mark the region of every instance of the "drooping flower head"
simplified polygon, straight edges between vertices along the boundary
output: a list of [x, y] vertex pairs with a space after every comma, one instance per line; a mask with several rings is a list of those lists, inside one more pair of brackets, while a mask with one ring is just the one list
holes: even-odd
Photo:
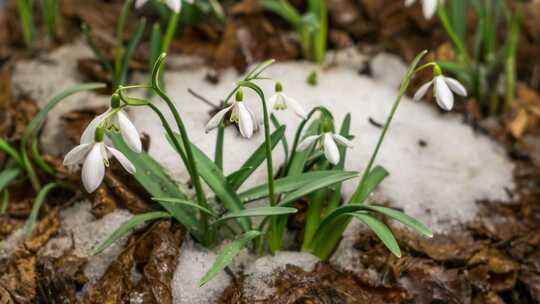
[[125, 170], [131, 174], [135, 174], [136, 170], [133, 164], [118, 150], [105, 144], [105, 129], [101, 127], [97, 127], [94, 132], [94, 136], [89, 138], [81, 138], [81, 144], [77, 146], [67, 153], [64, 159], [64, 165], [70, 167], [82, 165], [82, 179], [83, 185], [87, 192], [91, 193], [97, 189], [103, 180], [105, 172], [105, 167], [109, 165], [109, 155], [114, 156]]
[[286, 110], [289, 106], [300, 118], [305, 119], [306, 117], [306, 112], [300, 104], [299, 102], [294, 99], [283, 93], [283, 87], [280, 82], [276, 82], [275, 87], [275, 94], [269, 98], [268, 103], [268, 107], [270, 111], [275, 110]]
[[[158, 0], [161, 2], [165, 3], [170, 9], [176, 13], [178, 13], [181, 11], [182, 1], [183, 0]], [[145, 5], [149, 0], [136, 0], [135, 5], [136, 8], [139, 8]]]
[[420, 100], [427, 92], [429, 88], [433, 85], [434, 89], [434, 95], [437, 103], [440, 108], [446, 111], [450, 111], [453, 107], [454, 103], [454, 97], [452, 92], [461, 96], [467, 96], [467, 92], [464, 86], [460, 82], [453, 78], [447, 77], [442, 74], [442, 71], [439, 65], [435, 64], [434, 69], [434, 78], [430, 81], [421, 86], [415, 94], [413, 98], [416, 101]]
[[108, 110], [94, 118], [85, 129], [81, 137], [81, 142], [88, 142], [93, 138], [97, 128], [101, 127], [108, 130], [119, 132], [127, 145], [134, 151], [138, 153], [142, 152], [142, 144], [137, 130], [126, 114], [122, 109], [120, 105], [120, 98], [118, 94], [114, 93], [111, 99], [111, 104]]
[[206, 131], [207, 133], [214, 129], [218, 127], [227, 113], [231, 111], [230, 117], [230, 121], [238, 124], [240, 132], [243, 137], [248, 138], [252, 137], [253, 133], [257, 126], [255, 117], [249, 108], [245, 104], [243, 98], [243, 92], [240, 88], [236, 93], [236, 97], [233, 104], [221, 110], [212, 117], [209, 121], [206, 127]]
[[315, 143], [318, 148], [322, 148], [324, 152], [326, 158], [331, 164], [336, 165], [340, 162], [340, 153], [337, 144], [343, 145], [347, 148], [352, 148], [353, 146], [352, 142], [348, 139], [338, 134], [333, 133], [331, 127], [328, 127], [328, 125], [326, 122], [324, 127], [323, 125], [323, 133], [306, 137], [299, 145], [298, 148], [300, 150], [304, 150], [310, 147]]
[[[431, 19], [435, 14], [436, 13], [439, 2], [439, 0], [421, 0], [422, 4], [423, 14], [426, 19]], [[416, 1], [417, 0], [405, 0], [405, 5], [408, 7], [413, 5]]]

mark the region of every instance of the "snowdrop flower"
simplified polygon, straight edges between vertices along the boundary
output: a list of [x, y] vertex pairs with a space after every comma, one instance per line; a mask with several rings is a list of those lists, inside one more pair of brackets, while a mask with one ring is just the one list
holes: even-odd
[[137, 130], [124, 111], [120, 107], [120, 101], [119, 97], [115, 92], [111, 99], [111, 105], [109, 109], [103, 113], [95, 117], [89, 124], [84, 131], [81, 137], [81, 143], [91, 141], [98, 127], [103, 127], [106, 129], [111, 129], [117, 131], [119, 131], [123, 139], [132, 150], [138, 153], [142, 152], [142, 144]]
[[429, 88], [433, 85], [434, 87], [434, 93], [436, 101], [439, 107], [446, 111], [450, 111], [453, 107], [454, 103], [454, 99], [453, 92], [461, 96], [467, 96], [467, 92], [464, 86], [455, 79], [442, 75], [442, 71], [437, 64], [434, 69], [434, 79], [428, 82], [421, 86], [415, 94], [413, 98], [416, 101], [420, 100], [427, 92]]
[[[422, 4], [423, 12], [424, 17], [427, 19], [431, 19], [435, 14], [437, 10], [438, 2], [440, 0], [421, 0]], [[415, 0], [405, 0], [405, 5], [408, 7], [412, 5], [417, 1]]]
[[[178, 13], [181, 11], [182, 1], [183, 0], [158, 0], [165, 3], [170, 9], [176, 13]], [[135, 5], [136, 8], [139, 8], [145, 5], [149, 0], [136, 0]], [[189, 2], [191, 3], [194, 1], [193, 0]]]
[[253, 114], [243, 101], [243, 94], [242, 90], [238, 90], [236, 96], [236, 101], [231, 105], [221, 110], [211, 118], [206, 127], [206, 133], [218, 127], [221, 122], [226, 114], [231, 110], [230, 121], [234, 122], [239, 125], [240, 132], [243, 137], [250, 138], [253, 134], [255, 128], [256, 130], [256, 120]]
[[300, 150], [304, 150], [311, 146], [314, 142], [320, 142], [324, 152], [326, 158], [331, 164], [336, 165], [340, 162], [340, 154], [336, 142], [348, 148], [352, 148], [353, 146], [351, 141], [341, 135], [330, 132], [324, 132], [326, 133], [306, 137], [299, 145], [298, 148]]
[[67, 153], [64, 159], [63, 165], [70, 167], [78, 166], [82, 163], [82, 179], [83, 185], [87, 192], [91, 193], [96, 190], [103, 180], [105, 172], [105, 166], [109, 166], [109, 153], [116, 158], [124, 169], [131, 174], [135, 174], [136, 170], [133, 164], [118, 150], [105, 144], [104, 141], [105, 129], [101, 128], [97, 128], [95, 131], [94, 137], [87, 141], [81, 141], [81, 144], [77, 146]]
[[275, 94], [269, 98], [268, 103], [268, 107], [270, 111], [275, 110], [285, 110], [290, 106], [295, 113], [295, 114], [299, 116], [300, 118], [305, 119], [307, 115], [306, 112], [299, 103], [299, 102], [283, 93], [283, 88], [281, 83], [277, 82], [275, 85]]

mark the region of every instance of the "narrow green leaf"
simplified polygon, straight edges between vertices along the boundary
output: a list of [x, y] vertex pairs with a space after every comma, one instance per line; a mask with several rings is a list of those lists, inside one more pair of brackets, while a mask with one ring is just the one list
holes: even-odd
[[385, 224], [373, 217], [366, 214], [360, 213], [349, 213], [348, 215], [359, 220], [368, 226], [377, 236], [390, 251], [397, 257], [401, 257], [401, 252], [398, 244], [392, 232]]
[[411, 228], [428, 237], [433, 237], [432, 231], [425, 225], [414, 218], [397, 210], [389, 208], [379, 206], [375, 206], [365, 205], [364, 208], [370, 210], [383, 214], [392, 218]]
[[279, 215], [292, 214], [298, 211], [296, 208], [284, 207], [260, 207], [258, 208], [252, 208], [241, 210], [240, 211], [227, 213], [216, 221], [213, 223], [215, 224], [231, 219], [243, 217], [247, 217], [268, 216]]
[[265, 9], [270, 11], [280, 16], [288, 22], [293, 27], [297, 29], [300, 27], [301, 17], [297, 10], [286, 0], [263, 0], [262, 5]]
[[303, 186], [289, 193], [283, 197], [283, 199], [279, 202], [279, 206], [286, 206], [292, 203], [298, 199], [319, 189], [330, 186], [335, 184], [340, 183], [353, 178], [358, 177], [358, 172], [340, 172], [340, 173], [324, 177], [306, 184]]
[[83, 23], [81, 27], [84, 39], [93, 52], [95, 57], [100, 63], [103, 68], [111, 75], [113, 75], [114, 71], [113, 67], [112, 67], [111, 63], [105, 56], [101, 50], [96, 44], [92, 36], [91, 30], [90, 29], [86, 23]]
[[163, 40], [163, 36], [160, 25], [156, 22], [153, 26], [150, 41], [150, 69], [152, 69], [159, 56], [161, 52], [162, 44]]
[[[325, 170], [323, 171], [312, 171], [300, 174], [301, 175], [283, 177], [283, 178], [276, 179], [274, 184], [275, 188], [275, 194], [277, 195], [289, 192], [297, 189], [309, 183], [327, 176], [343, 173], [341, 171], [331, 170]], [[239, 198], [244, 203], [264, 198], [268, 196], [268, 187], [266, 183], [254, 187], [247, 190], [239, 194]]]
[[[109, 135], [116, 149], [120, 150], [133, 164], [137, 170], [134, 176], [140, 185], [142, 185], [149, 194], [155, 197], [173, 197], [181, 199], [187, 199], [185, 192], [165, 171], [164, 168], [145, 152], [137, 153], [131, 150], [125, 143], [119, 134], [111, 133]], [[198, 228], [199, 227], [198, 220], [191, 209], [185, 207], [179, 204], [164, 202], [160, 202], [161, 206], [168, 211], [171, 215], [188, 229], [193, 234], [196, 239], [200, 240], [202, 236]]]
[[92, 255], [100, 254], [102, 252], [112, 244], [138, 226], [147, 222], [159, 219], [168, 218], [170, 217], [169, 213], [165, 212], [151, 212], [133, 216], [131, 219], [130, 219], [121, 224], [107, 239], [97, 246]]
[[22, 158], [17, 150], [5, 140], [1, 138], [0, 139], [0, 150], [3, 151], [16, 161], [18, 164], [22, 166], [23, 164]]
[[138, 46], [144, 32], [146, 25], [146, 21], [147, 20], [143, 19], [138, 22], [137, 26], [134, 33], [131, 37], [128, 43], [126, 50], [122, 59], [120, 74], [120, 78], [118, 80], [117, 84], [121, 84], [126, 83], [129, 66], [129, 64], [137, 46]]
[[33, 228], [36, 222], [39, 215], [39, 212], [44, 201], [49, 192], [53, 189], [59, 185], [56, 183], [49, 183], [42, 188], [37, 195], [34, 201], [30, 215], [25, 224], [24, 230], [26, 237], [30, 237], [32, 233]]
[[175, 198], [167, 198], [153, 197], [152, 200], [160, 202], [171, 203], [180, 204], [186, 206], [195, 208], [200, 210], [212, 216], [216, 215], [210, 210], [191, 201], [183, 199]]
[[[227, 177], [227, 180], [233, 189], [237, 190], [258, 167], [263, 163], [266, 158], [265, 149], [265, 143], [262, 143], [254, 152], [245, 162], [241, 167], [247, 169], [240, 171], [236, 171], [234, 175], [232, 174]], [[283, 136], [285, 131], [285, 126], [282, 126], [273, 132], [271, 136], [271, 144], [272, 148], [275, 148]]]
[[106, 87], [106, 85], [102, 83], [87, 83], [73, 86], [54, 96], [39, 112], [32, 120], [24, 131], [21, 140], [24, 147], [27, 142], [29, 138], [33, 135], [37, 133], [46, 119], [49, 112], [60, 102], [66, 98], [72, 95], [80, 92], [100, 89]]
[[[328, 207], [325, 213], [328, 213], [338, 207], [340, 202], [342, 198], [341, 193], [342, 188], [340, 184], [336, 186], [328, 204]], [[349, 112], [345, 117], [340, 128], [340, 135], [346, 138], [351, 139], [352, 137], [350, 133], [351, 118], [351, 114]], [[339, 146], [340, 158], [340, 162], [334, 167], [338, 170], [344, 170], [345, 163], [347, 154], [347, 147], [341, 145]]]
[[389, 174], [388, 171], [379, 165], [372, 169], [372, 170], [367, 176], [362, 186], [359, 190], [358, 200], [350, 203], [357, 204], [362, 204], [375, 189]]
[[231, 263], [233, 259], [250, 241], [257, 237], [261, 235], [261, 232], [253, 230], [247, 232], [240, 238], [236, 240], [224, 247], [222, 252], [218, 256], [216, 260], [211, 268], [203, 277], [199, 282], [199, 286], [203, 286], [212, 279], [223, 270]]
[[21, 172], [22, 171], [18, 168], [9, 168], [11, 169], [6, 169], [0, 172], [0, 191], [4, 190]]
[[[207, 184], [224, 205], [227, 210], [234, 212], [244, 209], [243, 205], [235, 191], [231, 188], [221, 170], [196, 146], [192, 144], [192, 149], [197, 166], [200, 175]], [[247, 218], [241, 218], [237, 220], [244, 231], [251, 231], [251, 224]], [[175, 134], [180, 144], [183, 144], [179, 134]]]

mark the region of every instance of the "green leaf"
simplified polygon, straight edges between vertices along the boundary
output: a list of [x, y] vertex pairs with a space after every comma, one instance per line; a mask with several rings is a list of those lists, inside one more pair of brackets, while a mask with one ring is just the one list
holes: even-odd
[[[234, 212], [244, 209], [243, 205], [235, 191], [231, 188], [222, 172], [199, 148], [192, 144], [193, 155], [197, 164], [197, 166], [200, 175], [207, 184], [224, 205], [227, 210]], [[237, 220], [244, 231], [251, 231], [251, 225], [247, 218], [242, 218]], [[175, 134], [176, 137], [181, 145], [183, 144], [179, 134]]]
[[5, 140], [1, 138], [0, 139], [0, 150], [3, 151], [16, 161], [18, 164], [22, 166], [23, 164], [23, 162], [21, 157], [16, 149]]
[[298, 199], [319, 189], [333, 185], [353, 178], [358, 177], [358, 172], [342, 172], [324, 177], [308, 183], [284, 196], [282, 200], [279, 202], [279, 206], [286, 206], [294, 202]]
[[18, 168], [9, 168], [11, 169], [6, 169], [0, 172], [0, 191], [4, 190], [21, 172], [22, 171]]
[[129, 67], [129, 63], [141, 39], [145, 29], [146, 25], [146, 21], [147, 20], [143, 19], [138, 22], [137, 26], [134, 33], [131, 37], [128, 43], [126, 50], [122, 59], [122, 63], [120, 73], [120, 77], [117, 84], [122, 84], [126, 82]]
[[373, 217], [366, 214], [360, 213], [349, 213], [348, 215], [359, 220], [368, 226], [377, 236], [390, 251], [397, 257], [401, 257], [401, 252], [398, 244], [392, 232], [385, 224]]
[[160, 25], [156, 22], [153, 26], [150, 41], [150, 69], [152, 69], [155, 63], [159, 57], [162, 48], [163, 36]]
[[278, 215], [292, 214], [298, 211], [296, 208], [284, 207], [261, 207], [257, 208], [252, 208], [241, 210], [240, 211], [227, 213], [216, 221], [213, 223], [215, 224], [231, 219], [243, 217], [269, 216]]
[[280, 16], [288, 22], [293, 27], [297, 29], [300, 27], [301, 17], [297, 10], [286, 0], [263, 0], [262, 5], [265, 9], [270, 11]]
[[182, 205], [198, 209], [212, 216], [216, 215], [210, 210], [191, 201], [183, 199], [175, 198], [167, 198], [153, 197], [152, 200], [160, 202], [171, 203], [179, 204]]
[[30, 237], [32, 233], [33, 228], [36, 222], [39, 215], [39, 212], [44, 201], [49, 192], [53, 189], [59, 185], [56, 183], [49, 183], [42, 188], [39, 192], [34, 201], [30, 215], [25, 224], [24, 230], [26, 237]]
[[233, 259], [250, 241], [257, 237], [261, 235], [260, 231], [253, 230], [247, 232], [240, 238], [236, 240], [224, 247], [222, 252], [218, 256], [216, 260], [211, 268], [203, 277], [199, 282], [199, 286], [203, 286], [212, 279], [223, 270], [231, 263]]
[[[265, 143], [262, 143], [246, 161], [241, 167], [240, 171], [236, 171], [234, 175], [232, 174], [227, 177], [227, 180], [233, 189], [237, 190], [258, 167], [263, 163], [266, 158], [265, 149]], [[282, 126], [272, 133], [271, 138], [271, 145], [274, 149], [283, 136], [285, 131], [285, 126]], [[248, 169], [241, 170], [246, 167]]]
[[370, 210], [383, 214], [392, 218], [411, 228], [428, 237], [433, 237], [432, 231], [425, 225], [414, 218], [397, 210], [389, 208], [379, 206], [375, 206], [365, 205], [364, 208]]
[[112, 244], [138, 226], [147, 222], [159, 219], [165, 218], [169, 218], [170, 214], [166, 212], [151, 212], [133, 216], [131, 219], [130, 219], [121, 224], [121, 226], [114, 231], [107, 239], [97, 246], [92, 255], [96, 255], [102, 252]]
[[359, 190], [358, 200], [350, 203], [357, 204], [362, 204], [375, 189], [389, 174], [388, 171], [381, 166], [375, 166], [366, 178], [362, 186]]
[[[136, 169], [136, 173], [133, 175], [140, 185], [142, 185], [151, 196], [158, 197], [172, 197], [180, 199], [188, 199], [184, 191], [165, 171], [164, 168], [145, 152], [137, 153], [130, 149], [125, 143], [120, 135], [115, 133], [110, 133], [109, 135], [116, 149], [120, 151], [132, 162]], [[198, 228], [199, 227], [198, 220], [191, 209], [175, 203], [160, 202], [161, 206], [168, 211], [171, 215], [188, 229], [198, 241], [202, 236]]]
[[94, 53], [94, 55], [96, 58], [100, 63], [105, 70], [111, 75], [114, 73], [113, 67], [109, 61], [105, 56], [101, 50], [96, 44], [92, 36], [91, 30], [90, 29], [86, 23], [83, 23], [81, 27], [84, 39], [86, 40], [86, 42], [91, 49]]
[[[338, 207], [340, 202], [342, 198], [341, 191], [341, 184], [336, 186], [332, 195], [329, 202], [327, 210], [324, 212], [328, 213]], [[349, 112], [345, 117], [340, 128], [340, 135], [346, 138], [351, 139], [352, 137], [350, 133], [351, 115]], [[334, 167], [338, 170], [344, 170], [345, 163], [347, 154], [347, 147], [341, 145], [339, 146], [340, 158], [340, 162]]]
[[[274, 184], [275, 188], [275, 194], [277, 195], [292, 191], [297, 189], [303, 186], [308, 183], [315, 181], [328, 176], [337, 174], [342, 173], [341, 171], [331, 170], [312, 171], [298, 175], [294, 176], [289, 176], [277, 179], [276, 179]], [[268, 187], [266, 183], [254, 187], [247, 190], [239, 194], [239, 198], [244, 203], [264, 198], [268, 196]]]
[[71, 87], [54, 96], [39, 112], [32, 120], [24, 131], [21, 140], [24, 147], [27, 142], [29, 138], [37, 133], [46, 119], [49, 112], [60, 102], [66, 98], [72, 95], [80, 92], [100, 89], [106, 87], [106, 85], [102, 83], [89, 83], [85, 84], [82, 84]]
[[286, 175], [291, 176], [301, 174], [304, 170], [307, 161], [311, 153], [312, 148], [308, 148], [302, 151], [296, 150], [300, 142], [301, 133], [309, 118], [317, 111], [321, 111], [323, 114], [319, 117], [313, 120], [307, 129], [303, 137], [304, 138], [309, 136], [318, 134], [319, 129], [322, 123], [322, 119], [328, 111], [324, 108], [320, 107], [311, 111], [308, 116], [308, 119], [304, 120], [299, 126], [296, 132], [293, 146], [291, 158], [287, 164]]

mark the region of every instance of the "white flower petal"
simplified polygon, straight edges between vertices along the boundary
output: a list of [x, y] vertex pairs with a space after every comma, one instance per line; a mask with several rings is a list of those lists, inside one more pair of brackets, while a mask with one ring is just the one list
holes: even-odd
[[323, 142], [324, 140], [324, 153], [326, 157], [326, 158], [331, 164], [336, 165], [339, 163], [340, 157], [339, 151], [337, 146], [333, 139], [332, 134], [328, 133], [326, 133], [325, 132]]
[[243, 102], [238, 102], [237, 105], [238, 112], [239, 126], [240, 132], [244, 138], [249, 138], [253, 135], [254, 125], [254, 121], [252, 117], [252, 115], [246, 107]]
[[136, 0], [135, 5], [135, 6], [137, 9], [140, 8], [145, 5], [148, 1], [149, 0]]
[[452, 93], [450, 89], [443, 78], [445, 76], [437, 76], [434, 80], [435, 84], [434, 85], [435, 97], [438, 104], [443, 110], [448, 111], [452, 109], [454, 102], [454, 98]]
[[92, 146], [88, 143], [84, 143], [86, 144], [81, 144], [75, 147], [67, 153], [64, 159], [63, 164], [66, 166], [72, 166], [77, 165], [81, 163]]
[[138, 153], [142, 152], [142, 145], [139, 134], [137, 130], [126, 114], [121, 110], [116, 113], [116, 117], [119, 129], [123, 139], [130, 148], [134, 151]]
[[276, 102], [278, 98], [278, 96], [277, 94], [273, 94], [268, 100], [267, 106], [269, 114], [270, 113], [274, 110], [274, 109]]
[[182, 1], [183, 0], [166, 0], [165, 2], [169, 7], [170, 9], [176, 13], [179, 13], [181, 9]]
[[307, 115], [306, 111], [304, 109], [297, 100], [288, 96], [284, 94], [282, 94], [283, 98], [284, 98], [287, 105], [288, 106], [292, 108], [293, 110], [300, 118], [305, 119], [306, 119]]
[[101, 150], [103, 143], [95, 143], [88, 154], [86, 159], [83, 165], [82, 172], [82, 181], [85, 188], [88, 193], [92, 193], [98, 188], [102, 181], [104, 176], [105, 170], [104, 162]]
[[453, 92], [461, 96], [467, 97], [467, 91], [463, 85], [460, 82], [453, 78], [448, 77], [444, 77], [444, 79], [446, 83]]
[[430, 87], [432, 85], [433, 81], [430, 81], [424, 84], [418, 89], [413, 98], [414, 101], [418, 101], [422, 99], [425, 95]]
[[218, 127], [221, 122], [226, 114], [232, 107], [233, 106], [230, 106], [221, 110], [212, 117], [207, 124], [205, 129], [206, 133], [207, 133], [214, 129]]
[[315, 141], [319, 139], [321, 135], [314, 135], [306, 137], [299, 145], [298, 144], [297, 150], [304, 150], [311, 146]]
[[334, 139], [334, 140], [340, 144], [345, 146], [349, 148], [353, 148], [353, 145], [351, 141], [344, 137], [338, 134], [334, 134], [332, 135]]
[[437, 10], [438, 2], [438, 0], [423, 0], [423, 14], [426, 19], [431, 19], [435, 14]]
[[122, 166], [128, 173], [132, 174], [136, 173], [136, 169], [134, 165], [132, 163], [123, 153], [116, 149], [111, 147], [106, 146], [107, 150], [117, 159]]
[[86, 143], [90, 143], [94, 142], [95, 132], [96, 129], [99, 123], [107, 116], [111, 109], [108, 109], [108, 110], [101, 114], [95, 117], [88, 125], [83, 132], [81, 136], [80, 142], [81, 144]]

